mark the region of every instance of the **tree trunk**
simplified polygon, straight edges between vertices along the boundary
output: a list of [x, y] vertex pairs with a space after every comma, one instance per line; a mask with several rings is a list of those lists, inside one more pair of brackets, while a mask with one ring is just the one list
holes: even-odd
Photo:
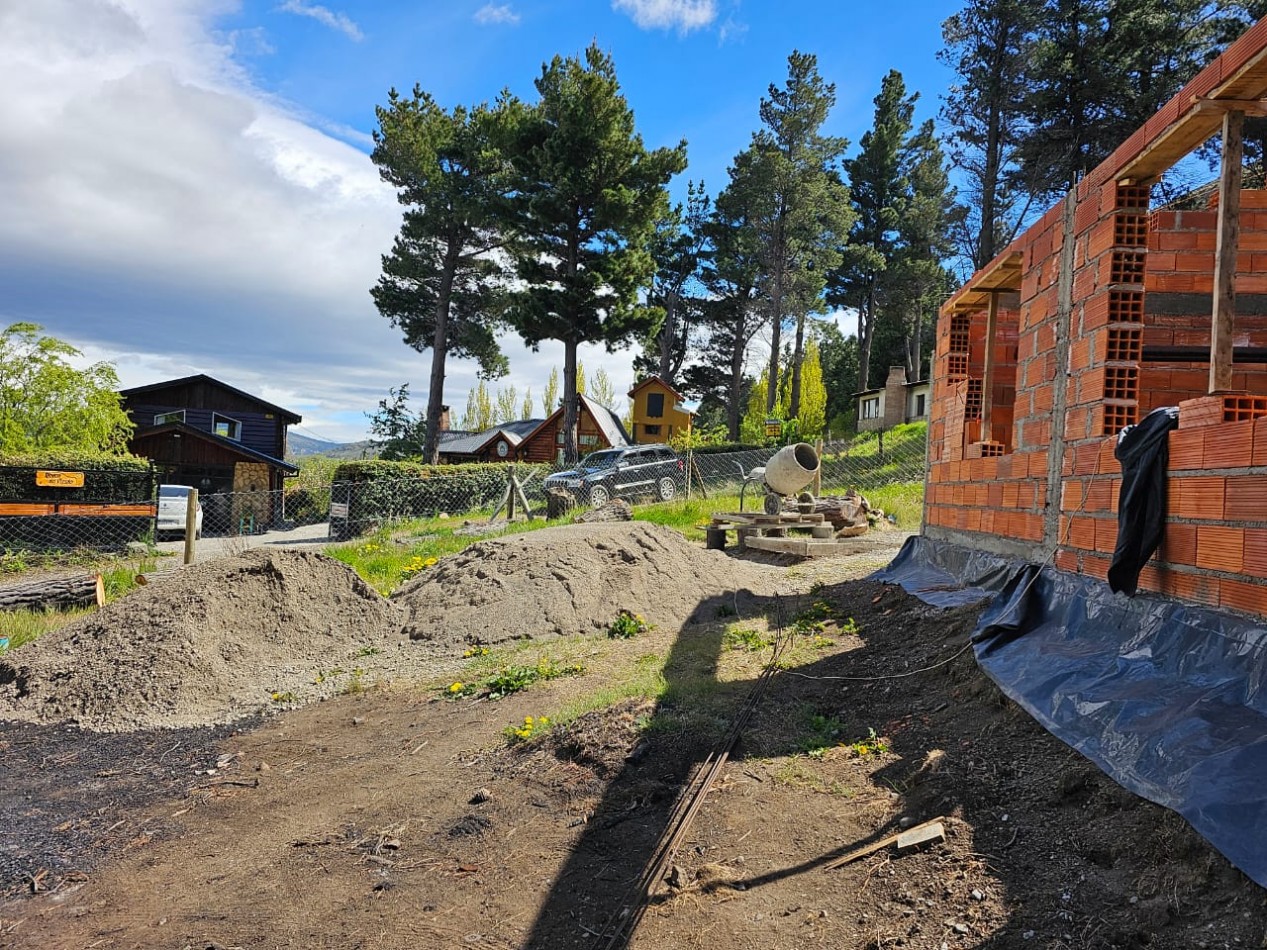
[[91, 606], [102, 606], [105, 602], [102, 574], [96, 573], [36, 581], [0, 588], [0, 610], [52, 608], [63, 609]]
[[859, 314], [859, 369], [858, 392], [866, 391], [869, 387], [869, 368], [874, 327], [875, 287], [873, 281], [863, 308]]
[[768, 376], [768, 385], [766, 399], [767, 415], [773, 415], [778, 392], [781, 337], [782, 309], [782, 295], [781, 276], [776, 276], [771, 297], [771, 306], [773, 313], [772, 340]]
[[791, 372], [792, 372], [789, 414], [789, 418], [797, 418], [800, 410], [801, 382], [805, 315], [798, 312]]
[[741, 405], [744, 357], [747, 348], [743, 333], [737, 331], [734, 335], [730, 363], [729, 397], [727, 403], [727, 418], [729, 437], [732, 442], [738, 442], [741, 435], [741, 419], [743, 414]]
[[672, 385], [672, 356], [676, 338], [676, 325], [677, 293], [669, 293], [665, 299], [665, 319], [659, 337], [659, 356], [658, 375], [662, 379]]
[[432, 361], [429, 385], [423, 459], [426, 464], [438, 465], [439, 445], [439, 428], [444, 398], [443, 392], [446, 373], [447, 343], [447, 326], [453, 282], [457, 265], [457, 252], [451, 248], [447, 253], [436, 304], [432, 345]]
[[577, 430], [580, 398], [576, 390], [577, 382], [577, 356], [578, 342], [574, 339], [564, 340], [565, 358], [563, 388], [563, 399], [564, 403], [563, 424], [564, 439], [563, 444], [564, 456], [563, 461], [566, 466], [573, 466], [578, 459], [577, 450]]

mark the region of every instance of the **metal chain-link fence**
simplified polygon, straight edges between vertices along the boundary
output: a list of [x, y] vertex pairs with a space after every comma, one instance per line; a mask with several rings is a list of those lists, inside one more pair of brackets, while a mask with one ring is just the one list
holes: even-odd
[[[488, 516], [506, 504], [512, 471], [520, 488], [513, 501], [515, 510], [542, 514], [547, 506], [545, 477], [564, 468], [560, 464], [520, 463], [503, 466], [452, 466], [420, 476], [335, 482], [327, 486], [292, 487], [279, 491], [213, 493], [201, 495], [201, 534], [209, 538], [257, 535], [328, 523], [328, 537], [337, 540], [353, 538], [398, 521], [439, 516]], [[134, 542], [149, 544], [167, 537], [183, 536], [183, 521], [158, 532], [157, 473], [151, 467], [69, 473], [0, 466], [0, 546], [4, 551], [96, 549], [119, 550]], [[819, 493], [840, 494], [852, 488], [865, 493], [892, 485], [923, 483], [926, 448], [922, 432], [907, 435], [880, 433], [822, 446]], [[704, 493], [720, 502], [745, 490], [749, 499], [765, 490], [753, 471], [766, 465], [780, 447], [725, 452], [695, 451], [659, 460], [671, 474], [675, 497]], [[627, 486], [614, 479], [607, 495], [639, 502], [665, 495], [661, 482], [653, 480]], [[582, 491], [576, 501], [583, 505], [591, 501]]]
[[79, 469], [72, 471], [21, 466], [0, 466], [0, 548], [7, 552], [90, 549], [119, 551], [132, 542], [152, 542], [155, 523], [155, 492], [158, 474], [150, 467], [125, 466], [118, 469]]

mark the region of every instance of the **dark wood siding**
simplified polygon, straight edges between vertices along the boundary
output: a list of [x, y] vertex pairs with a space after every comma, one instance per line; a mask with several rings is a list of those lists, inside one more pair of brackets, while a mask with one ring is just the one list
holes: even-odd
[[[561, 410], [556, 410], [533, 434], [520, 445], [518, 455], [520, 459], [536, 462], [547, 462], [556, 460], [558, 451], [562, 448], [562, 443], [558, 440], [563, 418]], [[598, 449], [610, 447], [610, 442], [600, 428], [587, 408], [583, 406], [578, 423], [579, 442], [578, 451], [581, 456]]]
[[276, 458], [284, 457], [285, 446], [283, 436], [284, 428], [275, 415], [253, 411], [231, 410], [219, 407], [213, 408], [196, 408], [173, 404], [147, 403], [130, 406], [131, 417], [139, 429], [155, 425], [155, 418], [161, 414], [181, 410], [185, 411], [185, 424], [205, 432], [213, 432], [213, 415], [218, 414], [241, 423], [241, 442], [244, 446]]

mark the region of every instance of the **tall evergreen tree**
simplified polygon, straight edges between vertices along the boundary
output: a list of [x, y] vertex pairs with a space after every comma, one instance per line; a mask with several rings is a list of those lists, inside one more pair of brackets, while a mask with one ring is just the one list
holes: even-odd
[[965, 179], [969, 210], [958, 230], [960, 252], [976, 270], [988, 263], [1014, 236], [1029, 209], [1024, 194], [1010, 183], [1017, 141], [1021, 133], [1021, 108], [1025, 90], [1027, 57], [1032, 40], [1035, 6], [1030, 0], [969, 0], [964, 9], [946, 20], [941, 27], [945, 47], [937, 54], [940, 61], [954, 71], [956, 78], [944, 98], [940, 117], [948, 129], [947, 143], [950, 156]]
[[704, 225], [708, 218], [710, 203], [703, 184], [690, 182], [685, 206], [678, 204], [656, 226], [652, 247], [656, 268], [647, 302], [663, 312], [662, 322], [647, 342], [644, 353], [635, 359], [634, 368], [638, 377], [653, 373], [673, 385], [688, 356], [690, 337], [700, 314], [699, 275], [705, 240]]
[[916, 93], [908, 96], [902, 75], [894, 69], [883, 78], [880, 92], [875, 98], [874, 125], [862, 138], [858, 155], [845, 163], [856, 218], [841, 264], [832, 274], [828, 301], [836, 306], [856, 309], [859, 315], [859, 391], [869, 388], [871, 351], [885, 286], [885, 273], [898, 251], [900, 221], [909, 186], [903, 165], [905, 151], [912, 127]]
[[841, 246], [853, 220], [846, 190], [837, 171], [848, 143], [845, 139], [823, 134], [822, 128], [835, 102], [835, 87], [820, 77], [815, 56], [794, 51], [788, 58], [788, 77], [783, 87], [771, 85], [759, 108], [763, 127], [754, 135], [751, 147], [736, 160], [736, 168], [768, 192], [765, 203], [750, 205], [761, 212], [752, 219], [763, 237], [765, 293], [770, 313], [771, 347], [767, 409], [773, 412], [780, 373], [781, 332], [786, 319], [794, 320], [796, 335], [791, 364], [792, 375], [790, 409], [795, 414], [800, 399], [800, 372], [806, 315], [820, 303], [827, 273], [837, 265]]
[[666, 183], [686, 166], [685, 146], [647, 150], [635, 129], [633, 113], [620, 91], [613, 61], [596, 46], [589, 46], [582, 59], [556, 57], [544, 66], [535, 86], [541, 98], [517, 129], [513, 154], [517, 190], [512, 210], [519, 237], [514, 246], [516, 270], [524, 288], [514, 293], [506, 317], [530, 347], [552, 338], [564, 343], [564, 459], [570, 463], [577, 459], [577, 350], [581, 342], [601, 342], [612, 347], [654, 328], [656, 312], [639, 304], [638, 291], [646, 287], [655, 268], [649, 249], [655, 222], [664, 218], [668, 204]]
[[495, 340], [504, 276], [494, 250], [505, 245], [504, 230], [499, 226], [508, 179], [506, 162], [496, 144], [502, 136], [501, 127], [516, 105], [508, 99], [494, 107], [456, 108], [447, 112], [416, 85], [410, 98], [390, 90], [387, 105], [378, 107], [372, 158], [384, 180], [395, 186], [406, 213], [390, 254], [382, 257], [382, 275], [371, 293], [379, 311], [404, 333], [405, 343], [420, 351], [432, 350], [423, 455], [429, 464], [438, 461], [439, 428], [448, 355], [476, 359], [484, 376], [504, 375], [508, 365]]
[[730, 169], [731, 181], [718, 197], [712, 215], [705, 226], [708, 240], [702, 278], [708, 292], [703, 311], [708, 337], [701, 366], [693, 367], [687, 375], [689, 389], [704, 398], [709, 392], [720, 393], [725, 407], [729, 438], [738, 441], [746, 396], [744, 373], [748, 347], [766, 322], [760, 288], [765, 257], [754, 207], [764, 207], [765, 196], [758, 186], [760, 182], [745, 175], [740, 160]]

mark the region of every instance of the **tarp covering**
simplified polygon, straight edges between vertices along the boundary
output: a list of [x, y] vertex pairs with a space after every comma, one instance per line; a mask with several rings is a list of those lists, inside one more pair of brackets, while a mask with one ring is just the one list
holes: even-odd
[[[1027, 564], [1014, 572], [1005, 588], [983, 613], [973, 637], [979, 665], [1002, 690], [1062, 741], [1074, 747], [1128, 790], [1179, 813], [1222, 854], [1259, 884], [1267, 887], [1267, 627], [1242, 617], [1146, 595], [1130, 598], [1112, 593], [1102, 581]], [[901, 556], [883, 573], [920, 577], [928, 567], [903, 566]], [[934, 561], [938, 564], [970, 559], [941, 552]]]
[[946, 608], [978, 603], [992, 598], [1001, 591], [1020, 565], [995, 555], [962, 546], [937, 542], [922, 536], [915, 535], [908, 538], [894, 560], [885, 568], [873, 575], [874, 579], [900, 585], [909, 593], [934, 606]]

